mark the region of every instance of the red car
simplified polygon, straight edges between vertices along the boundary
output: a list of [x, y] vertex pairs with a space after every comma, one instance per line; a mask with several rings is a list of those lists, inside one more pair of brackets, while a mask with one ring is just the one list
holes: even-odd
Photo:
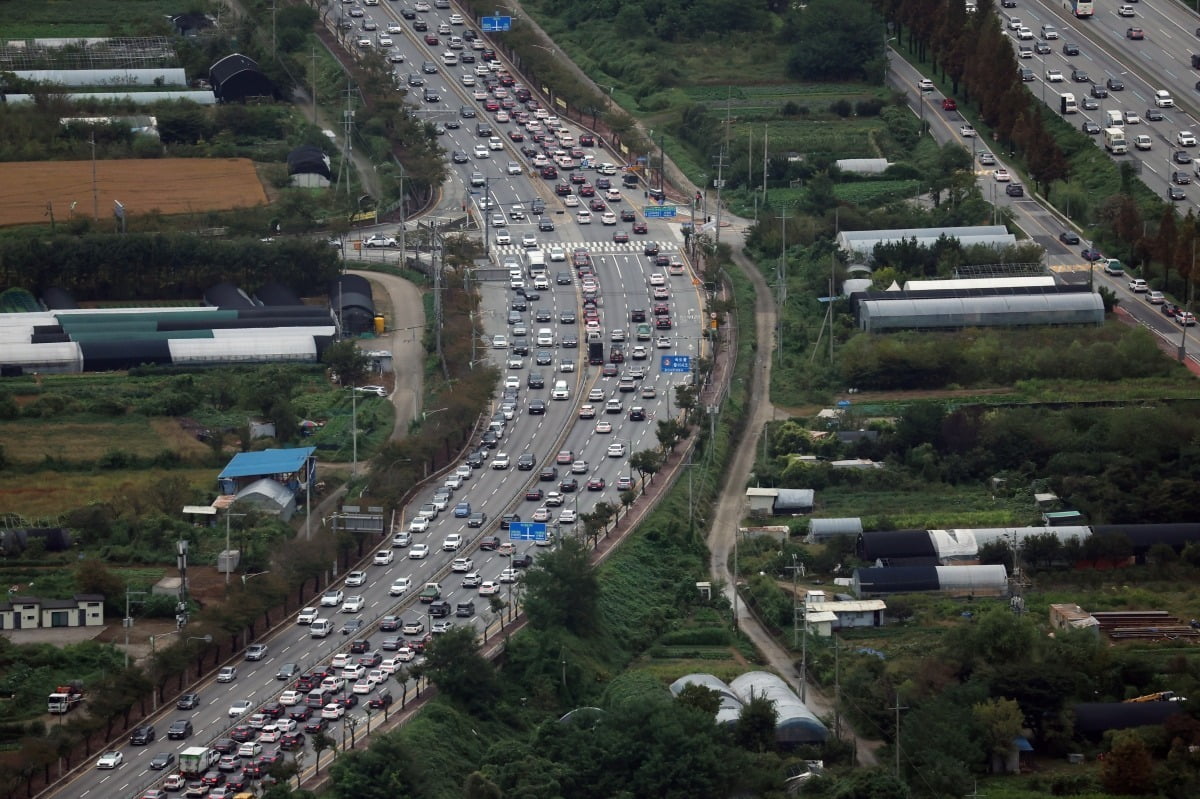
[[590, 209], [594, 212], [603, 212], [608, 209], [603, 200], [594, 197], [589, 204]]
[[672, 323], [669, 316], [661, 316], [656, 318], [656, 328], [665, 330], [672, 328]]
[[635, 234], [647, 234], [648, 229], [647, 223], [638, 221], [634, 223], [632, 229]]
[[525, 138], [523, 133], [518, 130], [511, 130], [508, 134], [511, 141], [516, 142], [523, 142]]
[[594, 477], [587, 480], [587, 491], [603, 491], [606, 485], [604, 478], [600, 477]]
[[949, 111], [953, 111], [957, 110], [957, 105], [955, 100], [951, 98], [945, 98], [942, 102], [942, 106], [943, 110]]
[[542, 168], [540, 173], [543, 178], [548, 180], [552, 180], [558, 177], [557, 169], [553, 166], [548, 165], [548, 166]]
[[576, 184], [583, 184], [587, 182], [586, 178], [583, 174], [577, 173], [573, 173], [571, 176], [571, 183]]
[[594, 138], [591, 134], [582, 134], [579, 138], [579, 143], [581, 146], [590, 147], [594, 146], [595, 143]]
[[655, 303], [653, 310], [653, 314], [656, 316], [670, 316], [670, 309], [668, 304], [664, 303]]
[[284, 734], [280, 740], [280, 749], [283, 751], [289, 751], [294, 749], [303, 748], [305, 741], [303, 734], [298, 732]]
[[623, 231], [614, 231], [613, 238], [614, 242], [619, 243], [626, 243], [630, 240], [627, 232]]
[[494, 99], [490, 99], [485, 102], [485, 109], [489, 112], [494, 112], [499, 110], [500, 106], [498, 101]]
[[1138, 27], [1129, 27], [1126, 32], [1126, 37], [1131, 40], [1144, 40], [1144, 32], [1142, 28]]
[[432, 46], [436, 46], [439, 45], [439, 41], [438, 37], [432, 34], [427, 34], [424, 38], [425, 43]]
[[585, 182], [581, 186], [579, 191], [581, 196], [587, 197], [591, 197], [595, 196], [595, 188], [591, 185]]

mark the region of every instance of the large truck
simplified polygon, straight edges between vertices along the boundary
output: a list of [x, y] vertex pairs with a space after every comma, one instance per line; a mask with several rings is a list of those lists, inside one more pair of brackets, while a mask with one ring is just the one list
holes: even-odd
[[1105, 149], [1114, 154], [1125, 154], [1127, 151], [1127, 144], [1123, 128], [1115, 127], [1109, 127], [1104, 130], [1104, 143]]
[[84, 695], [82, 682], [74, 681], [70, 683], [57, 686], [54, 692], [48, 695], [47, 709], [49, 714], [65, 714], [70, 712], [83, 702]]
[[218, 750], [205, 747], [189, 747], [180, 752], [178, 760], [181, 773], [188, 778], [199, 778], [213, 767], [220, 760], [220, 754]]
[[1078, 106], [1074, 94], [1070, 93], [1064, 93], [1060, 95], [1060, 110], [1063, 115], [1074, 114], [1078, 112]]
[[599, 333], [594, 332], [588, 334], [588, 361], [590, 365], [604, 365], [604, 345], [602, 337]]

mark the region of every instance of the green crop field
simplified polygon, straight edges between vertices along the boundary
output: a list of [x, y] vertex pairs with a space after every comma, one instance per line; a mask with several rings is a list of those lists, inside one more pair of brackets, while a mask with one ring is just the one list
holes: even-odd
[[85, 38], [115, 35], [149, 35], [161, 29], [165, 16], [191, 10], [172, 0], [87, 0], [83, 3], [72, 0], [43, 0], [37, 3], [25, 1], [4, 2], [0, 16], [0, 39], [55, 38]]

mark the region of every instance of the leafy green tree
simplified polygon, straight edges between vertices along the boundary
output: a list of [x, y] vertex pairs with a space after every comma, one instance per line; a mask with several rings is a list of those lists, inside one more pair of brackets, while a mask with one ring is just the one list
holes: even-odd
[[478, 714], [488, 709], [499, 690], [499, 684], [493, 664], [480, 654], [479, 643], [473, 627], [464, 626], [455, 628], [434, 638], [426, 653], [426, 674], [444, 695], [463, 704], [474, 713]]
[[399, 734], [384, 734], [374, 738], [369, 748], [348, 751], [334, 763], [330, 770], [330, 794], [337, 799], [393, 799], [397, 797], [429, 795], [426, 785], [425, 768], [426, 758], [421, 756]]
[[822, 81], [860, 80], [872, 83], [881, 83], [884, 69], [883, 44], [878, 16], [866, 0], [813, 0], [803, 12], [795, 15], [794, 34], [789, 38], [796, 43], [789, 55], [788, 73], [803, 80]]
[[344, 340], [328, 347], [322, 357], [322, 361], [337, 375], [339, 384], [343, 386], [355, 386], [367, 374], [369, 360], [364, 352], [358, 348], [354, 340]]
[[649, 449], [639, 451], [632, 454], [629, 461], [630, 467], [638, 472], [641, 484], [641, 490], [644, 495], [648, 482], [653, 482], [653, 477], [660, 469], [663, 461], [662, 454], [656, 450]]
[[527, 589], [525, 609], [532, 626], [542, 630], [560, 628], [578, 634], [588, 633], [594, 628], [599, 590], [599, 580], [595, 569], [590, 562], [588, 550], [575, 539], [563, 539], [557, 550], [542, 555], [523, 578]]
[[476, 771], [468, 775], [464, 788], [464, 799], [502, 799], [503, 794], [498, 786], [481, 772]]
[[1154, 792], [1153, 765], [1150, 751], [1135, 730], [1121, 730], [1114, 733], [1112, 747], [1101, 764], [1101, 782], [1106, 792], [1119, 795], [1141, 795]]
[[976, 722], [981, 729], [984, 745], [993, 758], [1000, 758], [1002, 763], [1012, 749], [1014, 739], [1020, 735], [1023, 725], [1023, 715], [1019, 705], [1014, 700], [994, 698], [975, 705], [972, 710]]
[[744, 705], [739, 714], [733, 730], [734, 741], [744, 749], [754, 752], [765, 752], [774, 749], [778, 715], [774, 701], [756, 693]]
[[880, 768], [854, 769], [836, 780], [829, 795], [831, 799], [909, 799], [910, 793], [906, 784], [897, 778], [891, 771]]
[[318, 775], [320, 771], [321, 757], [322, 753], [335, 745], [335, 741], [330, 736], [324, 732], [318, 732], [311, 737], [310, 742], [315, 755], [315, 764], [314, 772]]
[[690, 683], [682, 689], [676, 697], [676, 701], [689, 705], [703, 712], [715, 717], [720, 707], [720, 694], [713, 689], [694, 683]]

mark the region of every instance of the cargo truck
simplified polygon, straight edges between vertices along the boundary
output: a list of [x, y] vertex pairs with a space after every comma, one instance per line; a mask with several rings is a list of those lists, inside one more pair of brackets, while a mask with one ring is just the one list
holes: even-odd
[[1105, 149], [1114, 154], [1125, 154], [1127, 151], [1127, 144], [1123, 128], [1115, 127], [1109, 127], [1104, 130], [1104, 143]]
[[66, 714], [75, 709], [84, 699], [82, 682], [74, 681], [67, 684], [57, 686], [54, 692], [48, 695], [48, 714]]
[[1078, 112], [1078, 107], [1075, 96], [1071, 93], [1064, 93], [1060, 95], [1060, 110], [1063, 115], [1074, 114]]
[[588, 361], [590, 365], [603, 365], [604, 361], [604, 346], [602, 338], [599, 333], [590, 333], [588, 336]]
[[199, 778], [213, 767], [220, 760], [220, 754], [218, 750], [205, 747], [189, 747], [180, 752], [178, 760], [181, 774], [189, 778]]

